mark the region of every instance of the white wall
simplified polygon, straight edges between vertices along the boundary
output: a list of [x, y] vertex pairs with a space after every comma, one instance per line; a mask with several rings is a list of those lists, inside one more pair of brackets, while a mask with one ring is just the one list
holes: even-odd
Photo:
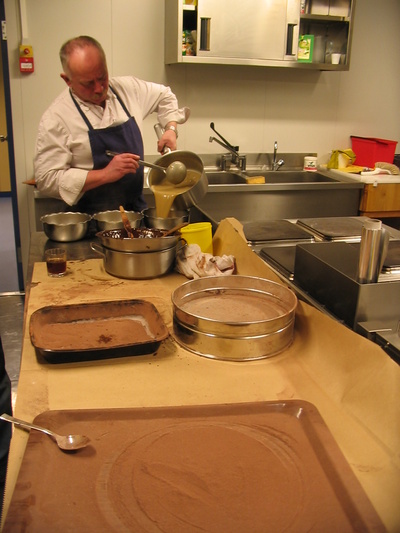
[[[103, 44], [108, 58], [110, 75], [133, 74], [142, 78], [171, 85], [181, 104], [191, 108], [192, 115], [188, 123], [180, 128], [179, 148], [201, 154], [220, 152], [220, 146], [207, 142], [211, 132], [209, 125], [213, 120], [217, 129], [243, 152], [271, 152], [276, 138], [281, 152], [316, 152], [321, 155], [329, 153], [331, 149], [351, 147], [349, 135], [376, 136], [400, 141], [400, 77], [398, 72], [400, 60], [400, 0], [357, 0], [350, 72], [319, 72], [272, 68], [205, 65], [181, 65], [165, 66], [163, 59], [164, 35], [164, 1], [158, 0], [5, 0], [10, 68], [14, 135], [23, 258], [26, 265], [29, 242], [29, 226], [33, 227], [33, 210], [32, 191], [20, 182], [33, 177], [33, 158], [37, 125], [42, 113], [65, 85], [59, 76], [61, 70], [57, 54], [61, 44], [70, 37], [82, 34], [92, 35]], [[22, 40], [19, 7], [20, 3], [26, 10], [25, 29], [25, 43], [33, 45], [35, 58], [35, 74], [20, 74], [18, 68], [18, 47]], [[144, 137], [146, 154], [156, 154], [156, 139], [153, 127], [156, 116], [149, 118], [145, 124]]]

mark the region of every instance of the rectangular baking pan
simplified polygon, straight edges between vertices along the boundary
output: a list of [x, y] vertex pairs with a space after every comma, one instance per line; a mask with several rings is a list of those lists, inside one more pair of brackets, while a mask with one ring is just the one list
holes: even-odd
[[166, 339], [169, 333], [166, 326], [154, 305], [150, 302], [143, 300], [124, 300], [59, 306], [48, 306], [39, 309], [32, 314], [29, 327], [31, 341], [38, 355], [51, 363], [59, 363], [74, 362], [153, 353], [157, 350], [162, 340]]
[[75, 533], [136, 531], [168, 533], [202, 531], [210, 533], [283, 531], [293, 533], [315, 531], [334, 532], [380, 532], [386, 530], [315, 406], [305, 400], [284, 401], [215, 405], [68, 411], [48, 411], [36, 417], [35, 423], [52, 429], [62, 434], [81, 433], [91, 438], [89, 446], [74, 453], [62, 453], [47, 435], [31, 431], [3, 531], [32, 533], [71, 531]]

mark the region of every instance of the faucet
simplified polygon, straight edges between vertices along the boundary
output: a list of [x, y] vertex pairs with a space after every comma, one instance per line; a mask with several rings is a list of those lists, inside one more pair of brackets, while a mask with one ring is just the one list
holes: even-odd
[[[231, 159], [232, 163], [237, 165], [239, 169], [243, 171], [246, 170], [246, 155], [240, 155], [233, 147], [229, 146], [218, 139], [210, 135], [209, 141], [210, 143], [214, 141], [227, 150], [232, 154]], [[221, 169], [226, 170], [227, 157], [223, 155], [221, 163]]]
[[[232, 163], [238, 166], [239, 170], [246, 171], [246, 155], [239, 155], [239, 147], [237, 146], [235, 147], [228, 142], [224, 137], [215, 130], [214, 124], [212, 121], [210, 124], [211, 129], [223, 140], [221, 141], [215, 137], [211, 136], [209, 138], [210, 143], [214, 141], [231, 153], [230, 159]], [[227, 162], [229, 157], [228, 155], [223, 155], [221, 159], [221, 170], [225, 171]]]
[[276, 171], [279, 170], [280, 167], [284, 165], [284, 163], [285, 163], [283, 159], [279, 159], [277, 162], [277, 156], [278, 144], [276, 140], [274, 143], [274, 152], [273, 157], [272, 170]]

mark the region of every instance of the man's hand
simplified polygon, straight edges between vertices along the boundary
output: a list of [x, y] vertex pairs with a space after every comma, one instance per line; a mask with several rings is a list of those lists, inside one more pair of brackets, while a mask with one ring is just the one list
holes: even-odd
[[165, 148], [169, 148], [171, 151], [175, 151], [177, 147], [177, 141], [175, 132], [171, 130], [168, 130], [163, 133], [162, 137], [158, 140], [157, 148], [160, 153], [164, 152]]
[[123, 153], [114, 156], [106, 167], [102, 169], [89, 171], [87, 175], [85, 184], [82, 191], [87, 191], [108, 183], [112, 183], [117, 181], [127, 174], [136, 172], [139, 167], [139, 162], [140, 156], [135, 154], [127, 153]]
[[114, 182], [119, 180], [125, 175], [131, 173], [135, 173], [139, 167], [139, 163], [138, 162], [140, 158], [139, 155], [128, 153], [123, 153], [114, 156], [111, 160], [109, 164], [104, 168], [106, 175], [106, 183]]

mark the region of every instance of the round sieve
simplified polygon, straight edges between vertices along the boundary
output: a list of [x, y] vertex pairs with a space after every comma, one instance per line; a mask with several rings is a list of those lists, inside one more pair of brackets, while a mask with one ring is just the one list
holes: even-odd
[[289, 346], [293, 339], [294, 322], [297, 299], [294, 293], [283, 285], [260, 278], [247, 276], [204, 277], [187, 282], [176, 289], [172, 295], [174, 331], [176, 340], [187, 349], [199, 355], [219, 359], [240, 361], [264, 358], [277, 354]]

